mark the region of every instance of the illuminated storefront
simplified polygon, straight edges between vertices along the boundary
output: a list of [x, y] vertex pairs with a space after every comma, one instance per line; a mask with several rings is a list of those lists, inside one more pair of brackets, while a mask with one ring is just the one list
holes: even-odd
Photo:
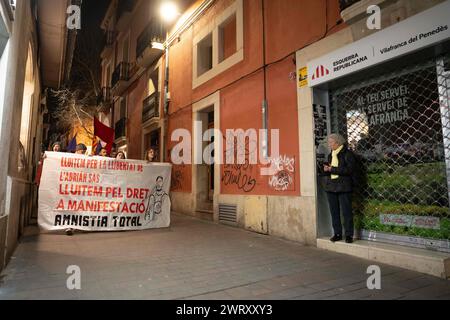
[[[445, 12], [450, 11], [450, 1], [442, 4], [395, 25], [313, 61], [308, 66], [310, 86], [314, 88], [315, 98], [314, 106], [316, 130], [315, 135], [318, 169], [327, 155], [325, 136], [331, 132], [343, 134], [359, 159], [353, 205], [355, 210], [355, 223], [361, 239], [385, 242], [450, 252], [450, 208], [449, 203], [450, 167], [450, 30]], [[318, 196], [319, 234], [325, 235], [331, 232], [325, 196], [321, 184], [323, 178], [318, 174]]]

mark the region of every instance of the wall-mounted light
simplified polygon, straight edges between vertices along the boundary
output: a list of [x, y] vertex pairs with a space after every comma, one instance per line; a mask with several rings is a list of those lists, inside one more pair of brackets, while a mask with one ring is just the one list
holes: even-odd
[[164, 21], [169, 23], [174, 21], [180, 14], [179, 14], [177, 5], [174, 2], [170, 1], [164, 1], [161, 5], [160, 10], [160, 14], [162, 18]]

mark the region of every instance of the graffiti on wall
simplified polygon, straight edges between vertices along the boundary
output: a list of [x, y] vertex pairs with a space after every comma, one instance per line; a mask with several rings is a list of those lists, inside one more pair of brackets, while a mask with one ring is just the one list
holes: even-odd
[[182, 189], [182, 183], [184, 179], [184, 173], [185, 165], [182, 165], [174, 167], [171, 178], [171, 190], [173, 191], [177, 191]]
[[295, 159], [287, 156], [283, 155], [276, 158], [270, 160], [270, 163], [274, 170], [274, 174], [269, 177], [269, 186], [277, 191], [286, 191], [292, 188], [294, 184], [295, 178], [294, 180], [295, 168]]
[[250, 164], [249, 158], [257, 152], [257, 150], [250, 150], [251, 146], [256, 145], [248, 140], [246, 141], [237, 141], [233, 141], [232, 145], [228, 140], [225, 150], [225, 158], [227, 158], [228, 153], [233, 152], [235, 161], [241, 156], [246, 159], [244, 164], [225, 164], [223, 173], [222, 182], [225, 186], [234, 186], [239, 190], [248, 193], [252, 192], [256, 186], [256, 179], [253, 173], [254, 165]]
[[253, 165], [246, 164], [226, 165], [224, 167], [224, 171], [222, 181], [225, 186], [232, 185], [236, 186], [240, 190], [246, 193], [252, 192], [256, 185], [256, 179], [252, 175]]

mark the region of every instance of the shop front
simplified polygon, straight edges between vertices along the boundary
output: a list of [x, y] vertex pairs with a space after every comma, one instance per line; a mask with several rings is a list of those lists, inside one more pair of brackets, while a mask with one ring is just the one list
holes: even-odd
[[450, 27], [445, 13], [450, 11], [450, 0], [443, 3], [377, 33], [308, 62], [308, 83], [313, 93], [314, 138], [316, 150], [317, 174], [317, 230], [319, 238], [332, 235], [330, 217], [325, 194], [322, 187], [324, 177], [320, 176], [320, 168], [327, 157], [326, 136], [331, 133], [343, 134], [358, 160], [353, 201], [357, 234], [360, 239], [450, 253]]

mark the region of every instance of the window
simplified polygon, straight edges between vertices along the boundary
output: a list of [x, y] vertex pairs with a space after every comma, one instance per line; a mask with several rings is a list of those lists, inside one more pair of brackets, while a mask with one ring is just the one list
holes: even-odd
[[219, 63], [220, 63], [227, 59], [236, 53], [236, 14], [234, 14], [230, 17], [219, 26]]
[[197, 44], [197, 77], [202, 75], [213, 68], [213, 47], [212, 34], [209, 34]]
[[208, 25], [198, 32], [193, 41], [193, 71], [193, 89], [210, 80], [219, 74], [230, 68], [244, 59], [243, 44], [243, 0], [236, 0], [233, 4], [226, 9]]

